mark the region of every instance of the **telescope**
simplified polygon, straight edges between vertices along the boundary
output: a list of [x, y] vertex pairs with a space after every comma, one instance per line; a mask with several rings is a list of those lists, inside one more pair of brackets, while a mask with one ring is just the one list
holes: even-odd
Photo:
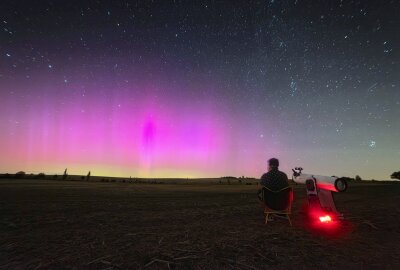
[[309, 174], [303, 174], [302, 172], [303, 168], [299, 167], [294, 168], [296, 169], [292, 169], [293, 173], [293, 181], [300, 184], [306, 184], [307, 186], [307, 181], [309, 181], [309, 183], [313, 182], [315, 183], [317, 188], [325, 190], [329, 190], [335, 192], [342, 192], [346, 191], [348, 185], [345, 179], [333, 176], [325, 176]]
[[292, 179], [295, 183], [302, 184], [306, 185], [307, 198], [308, 200], [310, 213], [311, 215], [319, 218], [320, 222], [325, 223], [331, 222], [333, 218], [337, 218], [342, 219], [343, 215], [337, 211], [332, 192], [342, 192], [346, 191], [348, 186], [347, 182], [344, 178], [340, 178], [335, 176], [325, 176], [310, 174], [306, 174], [302, 173], [303, 168], [299, 167], [294, 168], [296, 169], [292, 169], [293, 173]]

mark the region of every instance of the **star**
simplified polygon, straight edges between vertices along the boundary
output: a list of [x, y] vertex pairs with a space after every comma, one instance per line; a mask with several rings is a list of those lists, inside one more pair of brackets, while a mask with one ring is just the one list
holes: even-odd
[[370, 148], [375, 148], [376, 146], [376, 141], [374, 140], [369, 140], [368, 145]]

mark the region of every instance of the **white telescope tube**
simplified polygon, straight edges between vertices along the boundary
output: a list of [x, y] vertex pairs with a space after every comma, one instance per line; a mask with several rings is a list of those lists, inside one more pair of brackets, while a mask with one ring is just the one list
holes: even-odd
[[332, 176], [332, 177], [300, 173], [300, 175], [293, 175], [293, 180], [297, 183], [302, 184], [306, 184], [306, 181], [310, 179], [312, 180], [315, 179], [317, 186], [317, 188], [321, 189], [328, 190], [335, 192], [344, 192], [347, 188], [347, 183], [344, 179]]

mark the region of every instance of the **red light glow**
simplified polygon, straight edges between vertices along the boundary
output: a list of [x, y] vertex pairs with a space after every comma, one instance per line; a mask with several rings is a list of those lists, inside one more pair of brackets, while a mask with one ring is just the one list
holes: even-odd
[[324, 216], [320, 216], [319, 219], [322, 223], [327, 223], [332, 221], [331, 217], [328, 215]]

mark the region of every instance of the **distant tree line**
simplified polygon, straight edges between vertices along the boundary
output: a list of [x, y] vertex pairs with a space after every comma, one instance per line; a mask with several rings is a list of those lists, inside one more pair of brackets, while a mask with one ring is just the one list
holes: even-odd
[[398, 172], [393, 172], [391, 175], [391, 179], [393, 179], [400, 180], [400, 171], [396, 171]]
[[[44, 173], [39, 173], [35, 175], [31, 173], [32, 174], [27, 174], [23, 171], [19, 171], [14, 174], [5, 173], [7, 174], [0, 174], [0, 178], [8, 178], [13, 177], [17, 179], [24, 179], [22, 178], [31, 179], [54, 179], [54, 180], [58, 179], [58, 174], [48, 176]], [[221, 180], [225, 180], [230, 185], [232, 180], [236, 180], [238, 184], [242, 184], [242, 180], [255, 180], [257, 179], [243, 176], [239, 177], [229, 176], [224, 176], [219, 178], [222, 179], [218, 182], [221, 184], [222, 182]], [[354, 178], [348, 177], [341, 177], [350, 182], [354, 181], [359, 182], [363, 180], [358, 174]], [[149, 180], [142, 181], [136, 180], [132, 181], [132, 176], [128, 179], [123, 179], [123, 182], [136, 183], [149, 183]], [[396, 171], [398, 172], [393, 172], [390, 176], [391, 179], [400, 180], [400, 171]], [[89, 181], [91, 178], [91, 172], [90, 170], [86, 176], [80, 176], [78, 179]], [[67, 168], [66, 168], [61, 178], [66, 181], [69, 176]], [[100, 180], [101, 182], [115, 181], [104, 178]], [[157, 181], [153, 179], [152, 183], [157, 183]], [[246, 184], [252, 184], [247, 182], [246, 182]], [[373, 178], [372, 181], [376, 181]], [[76, 175], [75, 178], [76, 181]]]

